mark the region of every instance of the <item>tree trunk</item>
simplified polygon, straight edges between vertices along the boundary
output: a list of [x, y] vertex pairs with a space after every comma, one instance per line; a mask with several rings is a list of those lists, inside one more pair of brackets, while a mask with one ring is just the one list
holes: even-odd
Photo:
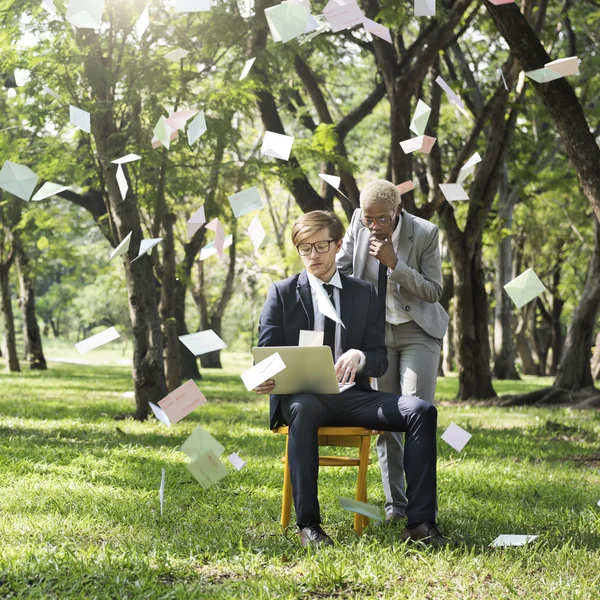
[[36, 315], [35, 304], [35, 280], [30, 276], [29, 259], [22, 246], [19, 240], [15, 239], [16, 263], [18, 271], [20, 289], [20, 295], [19, 302], [22, 315], [23, 325], [23, 333], [25, 352], [25, 359], [29, 361], [30, 369], [35, 370], [46, 370], [47, 366], [43, 351], [40, 331]]
[[533, 355], [527, 334], [528, 326], [530, 322], [531, 305], [526, 305], [522, 311], [516, 332], [517, 350], [520, 359], [523, 372], [526, 375], [539, 375], [539, 369]]
[[[176, 280], [174, 293], [175, 309], [175, 316], [177, 328], [177, 336], [187, 335], [189, 332], [185, 320], [185, 302], [187, 287], [181, 280]], [[179, 347], [180, 376], [182, 380], [197, 379], [201, 379], [201, 375], [198, 366], [198, 362], [196, 356], [191, 352], [182, 343]]]
[[[512, 320], [513, 306], [511, 301], [504, 289], [504, 285], [513, 279], [512, 264], [512, 235], [507, 235], [502, 237], [498, 247], [498, 253], [496, 265], [496, 277], [495, 296], [496, 304], [494, 322], [494, 362], [493, 377], [500, 380], [516, 380], [521, 379], [515, 367], [515, 353]], [[518, 200], [518, 195], [514, 191], [509, 190], [506, 164], [504, 164], [500, 186], [499, 203], [499, 218], [503, 228], [511, 230], [514, 207]]]
[[556, 376], [562, 353], [563, 345], [563, 331], [561, 321], [561, 315], [565, 302], [558, 294], [558, 286], [560, 282], [561, 272], [560, 267], [558, 267], [553, 278], [553, 295], [551, 316], [552, 320], [552, 339], [551, 343], [552, 359], [549, 371], [549, 375]]
[[16, 345], [16, 338], [11, 299], [11, 293], [9, 276], [11, 261], [0, 264], [0, 290], [2, 310], [4, 321], [5, 345], [7, 353], [6, 362], [8, 368], [10, 372], [20, 372], [20, 368]]

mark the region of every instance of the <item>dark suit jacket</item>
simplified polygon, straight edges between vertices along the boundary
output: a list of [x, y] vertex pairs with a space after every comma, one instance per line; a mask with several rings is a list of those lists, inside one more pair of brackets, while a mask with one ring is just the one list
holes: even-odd
[[[375, 288], [372, 284], [358, 279], [348, 277], [340, 273], [342, 288], [340, 292], [340, 317], [345, 326], [342, 330], [342, 348], [344, 352], [350, 349], [356, 349], [365, 353], [366, 361], [364, 372], [356, 376], [356, 388], [370, 390], [369, 377], [381, 377], [388, 369], [387, 350], [385, 344], [385, 323], [380, 310]], [[298, 346], [300, 330], [312, 330], [314, 326], [314, 314], [310, 284], [306, 271], [272, 284], [260, 317], [258, 346]], [[281, 395], [273, 394], [270, 400], [270, 427], [275, 427], [281, 423], [280, 401]]]

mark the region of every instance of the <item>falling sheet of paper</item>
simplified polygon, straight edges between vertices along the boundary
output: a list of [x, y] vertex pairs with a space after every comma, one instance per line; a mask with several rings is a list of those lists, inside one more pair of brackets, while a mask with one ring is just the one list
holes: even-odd
[[286, 368], [286, 366], [279, 353], [275, 353], [242, 373], [241, 378], [248, 391], [251, 391]]
[[521, 546], [525, 545], [530, 542], [534, 541], [539, 535], [521, 535], [501, 534], [489, 545], [493, 547], [517, 546]]
[[555, 60], [547, 63], [544, 65], [546, 69], [549, 69], [559, 74], [564, 77], [572, 75], [579, 74], [579, 60], [577, 56], [572, 56], [574, 57], [569, 57]]
[[134, 262], [149, 252], [153, 248], [162, 241], [162, 238], [152, 238], [148, 239], [142, 239], [140, 245], [138, 252], [138, 256], [132, 260], [130, 264]]
[[429, 154], [431, 150], [437, 139], [438, 138], [423, 135], [421, 136], [400, 142], [401, 147], [406, 155], [413, 152], [420, 152], [425, 154]]
[[165, 469], [161, 467], [161, 481], [159, 489], [160, 512], [161, 518], [163, 514], [164, 495], [165, 483]]
[[190, 379], [165, 397], [158, 404], [166, 414], [173, 425], [192, 412], [198, 407], [206, 403], [207, 400], [193, 380]]
[[101, 26], [105, 0], [70, 0], [67, 9], [66, 20], [78, 28], [84, 28], [97, 29]]
[[389, 28], [365, 17], [363, 20], [363, 25], [366, 31], [384, 40], [391, 44], [393, 43], [391, 37]]
[[309, 42], [314, 38], [330, 28], [328, 24], [324, 15], [309, 15], [309, 21], [305, 35], [301, 36], [300, 46]]
[[12, 162], [7, 160], [0, 171], [0, 188], [28, 202], [38, 182], [38, 176], [27, 166]]
[[163, 114], [159, 119], [153, 131], [154, 135], [161, 144], [168, 149], [170, 148], [170, 144], [172, 132], [172, 130], [167, 123], [166, 119]]
[[545, 291], [545, 287], [531, 267], [503, 287], [516, 306], [519, 309]]
[[502, 69], [498, 68], [498, 72], [500, 73], [505, 89], [508, 91], [509, 89], [507, 85], [507, 83], [504, 76]]
[[341, 4], [336, 0], [329, 0], [323, 11], [325, 17], [331, 28], [332, 32], [336, 33], [342, 30], [350, 28], [363, 23], [365, 16], [363, 12], [355, 0], [346, 0]]
[[222, 455], [225, 449], [211, 434], [202, 427], [198, 426], [181, 446], [181, 451], [183, 452], [189, 457], [193, 459], [198, 456], [210, 451], [214, 453], [218, 458]]
[[460, 170], [457, 179], [457, 183], [460, 184], [471, 174], [474, 172], [475, 166], [476, 164], [480, 163], [482, 159], [478, 152], [475, 152], [474, 154], [465, 164]]
[[458, 452], [461, 452], [472, 436], [470, 433], [453, 423], [450, 424], [450, 425], [442, 435], [441, 439], [447, 443]]
[[42, 0], [41, 5], [41, 7], [49, 13], [52, 17], [56, 17], [56, 9], [53, 0]]
[[294, 141], [294, 137], [267, 131], [265, 133], [261, 150], [261, 154], [282, 160], [288, 160], [291, 152], [292, 146]]
[[285, 43], [303, 34], [306, 30], [309, 18], [310, 10], [308, 3], [304, 4], [292, 0], [290, 1], [285, 1], [280, 4], [270, 7], [264, 10], [265, 15], [272, 37], [275, 42], [280, 42]]
[[248, 228], [248, 232], [255, 251], [256, 252], [260, 249], [266, 238], [266, 233], [258, 216], [255, 216], [250, 224]]
[[453, 184], [439, 184], [439, 187], [447, 201], [451, 202], [452, 201], [469, 200], [469, 197], [461, 185], [457, 183]]
[[133, 153], [131, 153], [124, 156], [114, 160], [110, 163], [117, 164], [125, 164], [131, 162], [136, 161], [141, 159], [141, 156], [138, 155]]
[[320, 172], [319, 177], [327, 183], [336, 189], [341, 195], [349, 200], [349, 198], [340, 190], [341, 178], [337, 176], [326, 174], [321, 174]]
[[149, 17], [149, 10], [148, 6], [146, 6], [137, 21], [134, 27], [135, 35], [139, 41], [143, 36], [150, 24]]
[[60, 101], [61, 99], [60, 95], [47, 85], [44, 85], [43, 90], [44, 93], [52, 96], [56, 99]]
[[120, 336], [115, 327], [111, 327], [82, 341], [75, 344], [76, 349], [78, 350], [80, 354], [84, 354], [90, 351], [114, 340], [120, 337]]
[[200, 455], [190, 463], [185, 466], [205, 490], [222, 479], [228, 474], [227, 468], [213, 452], [209, 451], [207, 453]]
[[[215, 246], [214, 242], [210, 242], [200, 250], [200, 261], [204, 260], [216, 254], [217, 254], [217, 250]], [[232, 242], [232, 234], [226, 236], [223, 245], [223, 249], [227, 248], [227, 247], [231, 246]]]
[[189, 119], [196, 115], [200, 111], [196, 110], [183, 110], [172, 113], [166, 120], [167, 125], [173, 130], [184, 130], [186, 124]]
[[63, 191], [70, 189], [70, 186], [65, 186], [60, 184], [49, 182], [45, 182], [42, 186], [31, 199], [33, 201], [39, 201], [61, 193]]
[[123, 168], [120, 163], [117, 168], [116, 177], [116, 181], [117, 181], [121, 196], [123, 201], [125, 200], [127, 192], [129, 188], [125, 174]]
[[257, 210], [261, 210], [264, 206], [263, 202], [260, 196], [259, 189], [255, 186], [253, 186], [228, 197], [231, 206], [235, 217], [238, 218]]
[[176, 62], [186, 57], [189, 53], [189, 51], [178, 47], [165, 55], [165, 58], [173, 62]]
[[157, 405], [151, 402], [149, 402], [150, 407], [153, 413], [158, 420], [169, 427], [172, 425], [169, 418], [163, 410]]
[[525, 75], [539, 83], [546, 83], [557, 79], [562, 78], [562, 75], [550, 69], [544, 68], [525, 72]]
[[201, 206], [191, 217], [187, 222], [187, 233], [190, 238], [199, 230], [200, 230], [206, 221], [205, 216], [205, 211], [204, 206]]
[[207, 229], [211, 230], [215, 232], [214, 248], [216, 249], [217, 254], [221, 257], [223, 257], [223, 253], [225, 237], [225, 233], [223, 228], [218, 218], [215, 218], [205, 225]]
[[207, 130], [205, 118], [204, 111], [200, 111], [199, 113], [190, 124], [187, 130], [188, 143], [191, 147]]
[[131, 240], [132, 232], [130, 232], [119, 244], [110, 254], [109, 260], [111, 260], [115, 257], [120, 256], [128, 252]]
[[399, 191], [401, 195], [409, 192], [415, 189], [415, 185], [414, 182], [409, 180], [409, 181], [404, 182], [396, 186]]
[[90, 113], [72, 105], [71, 104], [69, 108], [70, 112], [70, 123], [88, 133], [90, 133], [91, 130]]
[[464, 110], [464, 103], [461, 99], [448, 85], [441, 76], [438, 76], [435, 81], [445, 92], [451, 101]]
[[436, 0], [414, 0], [414, 13], [416, 17], [431, 17], [436, 15]]
[[244, 460], [235, 453], [231, 453], [228, 457], [229, 462], [233, 465], [236, 470], [240, 470], [247, 465], [247, 461]]
[[299, 346], [322, 346], [324, 338], [324, 331], [300, 330], [299, 341]]
[[491, 4], [495, 5], [496, 6], [503, 5], [507, 4], [514, 3], [514, 0], [489, 0]]
[[382, 519], [381, 512], [379, 508], [364, 502], [344, 497], [339, 497], [341, 507], [345, 510], [363, 515], [376, 521], [381, 521]]
[[[163, 145], [161, 141], [154, 135], [151, 141], [152, 147], [154, 149], [156, 149]], [[170, 142], [178, 138], [179, 132], [176, 130], [171, 132], [169, 139], [169, 143]]]
[[424, 136], [425, 131], [428, 120], [431, 112], [431, 108], [425, 103], [419, 99], [409, 129], [418, 136]]
[[316, 286], [317, 305], [318, 309], [324, 316], [329, 318], [336, 322], [341, 324], [341, 326], [345, 328], [345, 326], [342, 322], [337, 312], [329, 298], [328, 294], [322, 286]]
[[188, 12], [204, 12], [209, 11], [211, 7], [210, 0], [176, 0], [175, 12], [179, 13]]
[[250, 71], [256, 59], [256, 57], [255, 57], [246, 61], [239, 79], [240, 81], [246, 78]]
[[196, 356], [226, 348], [227, 346], [221, 338], [212, 330], [206, 330], [198, 332], [179, 336], [179, 340]]

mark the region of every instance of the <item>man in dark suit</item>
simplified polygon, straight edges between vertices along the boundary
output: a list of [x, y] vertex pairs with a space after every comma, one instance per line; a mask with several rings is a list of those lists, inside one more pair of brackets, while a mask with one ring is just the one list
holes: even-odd
[[[437, 411], [434, 406], [414, 397], [375, 391], [370, 386], [369, 377], [381, 377], [388, 367], [384, 330], [384, 322], [374, 286], [370, 283], [341, 275], [336, 268], [335, 257], [341, 247], [344, 234], [343, 224], [334, 213], [326, 211], [312, 211], [301, 216], [292, 227], [292, 240], [306, 268], [302, 273], [271, 285], [259, 322], [259, 346], [298, 346], [300, 330], [324, 331], [324, 345], [330, 345], [339, 383], [355, 382], [354, 386], [339, 394], [311, 394], [271, 395], [271, 428], [281, 424], [289, 425], [289, 463], [296, 516], [303, 545], [314, 544], [333, 544], [332, 539], [322, 530], [318, 497], [318, 428], [322, 426], [357, 426], [381, 430], [406, 432], [405, 459], [408, 504], [407, 508], [408, 524], [402, 534], [403, 539], [420, 540], [430, 544], [445, 545], [447, 541], [435, 523], [436, 497], [436, 435]], [[345, 327], [324, 315], [318, 308], [319, 285], [323, 288]], [[269, 380], [254, 390], [258, 393], [272, 393], [275, 382]]]

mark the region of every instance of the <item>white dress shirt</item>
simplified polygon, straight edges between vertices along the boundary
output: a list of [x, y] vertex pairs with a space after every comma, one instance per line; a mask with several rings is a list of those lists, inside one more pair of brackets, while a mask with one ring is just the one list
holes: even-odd
[[[395, 325], [402, 324], [413, 320], [409, 314], [405, 311], [400, 302], [399, 285], [388, 278], [386, 296], [386, 322]], [[366, 263], [364, 275], [366, 280], [372, 283], [378, 290], [378, 278], [380, 261], [375, 257], [370, 255]], [[400, 215], [397, 226], [393, 232], [392, 237], [392, 244], [395, 250], [398, 246], [398, 242], [402, 225], [402, 215]], [[391, 271], [388, 267], [388, 277]]]

